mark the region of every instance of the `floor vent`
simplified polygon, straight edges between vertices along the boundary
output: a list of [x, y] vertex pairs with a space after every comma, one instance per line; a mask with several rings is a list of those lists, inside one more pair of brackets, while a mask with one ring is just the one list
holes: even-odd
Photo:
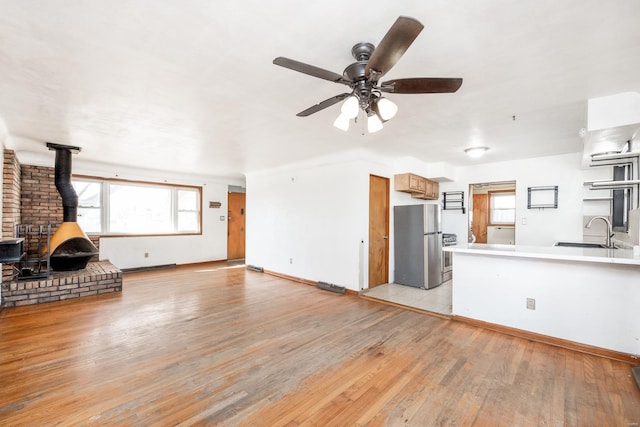
[[332, 284], [324, 282], [318, 282], [317, 285], [318, 288], [332, 292], [343, 294], [345, 293], [345, 287]]
[[252, 265], [248, 265], [247, 268], [249, 270], [257, 272], [262, 272], [265, 270], [261, 267]]

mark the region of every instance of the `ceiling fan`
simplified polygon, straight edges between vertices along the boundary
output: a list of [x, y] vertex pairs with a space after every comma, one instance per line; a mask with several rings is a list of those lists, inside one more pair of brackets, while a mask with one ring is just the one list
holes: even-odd
[[329, 107], [345, 99], [340, 115], [333, 125], [343, 130], [348, 130], [350, 119], [355, 119], [362, 110], [367, 117], [369, 133], [382, 129], [382, 123], [393, 117], [397, 111], [397, 106], [385, 97], [381, 93], [412, 94], [433, 93], [452, 93], [457, 91], [462, 83], [462, 78], [412, 78], [398, 79], [381, 82], [379, 81], [397, 62], [417, 37], [424, 27], [420, 22], [413, 18], [400, 16], [391, 27], [376, 49], [372, 43], [362, 42], [354, 45], [351, 52], [356, 61], [345, 68], [342, 75], [314, 66], [283, 57], [274, 58], [274, 64], [329, 81], [346, 85], [351, 88], [351, 92], [334, 96], [298, 113], [298, 117], [305, 117]]

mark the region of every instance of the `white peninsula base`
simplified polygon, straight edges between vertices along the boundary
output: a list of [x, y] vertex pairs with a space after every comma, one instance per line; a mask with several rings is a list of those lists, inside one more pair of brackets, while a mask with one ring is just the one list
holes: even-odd
[[[615, 255], [617, 261], [609, 260], [604, 249], [600, 258], [599, 254], [569, 251], [564, 248], [549, 248], [549, 253], [545, 256], [544, 251], [513, 247], [506, 249], [484, 246], [471, 245], [446, 249], [454, 252], [453, 290], [452, 307], [453, 315], [552, 337], [627, 354], [636, 357], [640, 356], [640, 260], [635, 260], [632, 255], [620, 252]], [[535, 309], [527, 309], [527, 298], [535, 300]]]

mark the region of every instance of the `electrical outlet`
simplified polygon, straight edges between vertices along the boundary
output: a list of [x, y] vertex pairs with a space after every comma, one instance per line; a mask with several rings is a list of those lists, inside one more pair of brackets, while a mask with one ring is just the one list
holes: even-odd
[[290, 264], [293, 264], [293, 258], [290, 258], [289, 261]]
[[147, 252], [145, 252], [144, 255], [145, 258], [148, 258], [149, 257], [149, 253]]
[[531, 298], [527, 298], [526, 301], [526, 308], [530, 310], [535, 310], [535, 299]]

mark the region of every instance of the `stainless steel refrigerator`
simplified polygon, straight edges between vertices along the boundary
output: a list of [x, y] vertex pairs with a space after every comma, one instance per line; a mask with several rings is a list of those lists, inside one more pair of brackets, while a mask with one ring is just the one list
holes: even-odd
[[423, 204], [419, 205], [394, 206], [394, 240], [395, 268], [394, 283], [426, 289], [434, 288], [442, 284], [442, 240], [440, 206], [436, 204]]

